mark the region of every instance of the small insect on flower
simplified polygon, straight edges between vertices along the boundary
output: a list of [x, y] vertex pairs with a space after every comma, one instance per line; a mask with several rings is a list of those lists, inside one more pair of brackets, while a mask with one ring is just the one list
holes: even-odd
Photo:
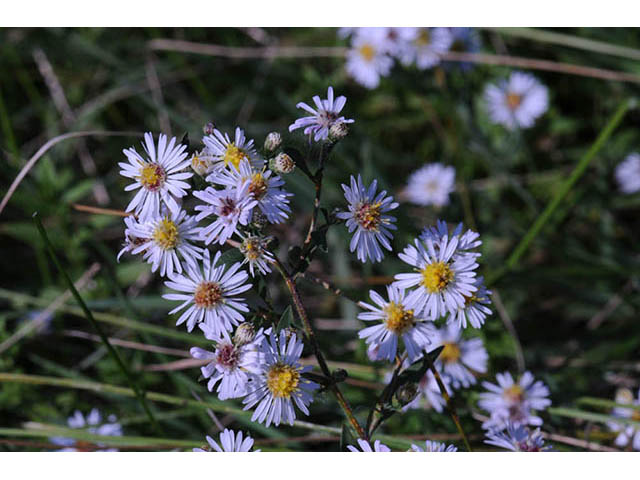
[[437, 207], [441, 207], [449, 204], [449, 196], [455, 189], [455, 169], [450, 166], [446, 166], [440, 163], [432, 163], [424, 166], [410, 175], [408, 180], [408, 184], [405, 191], [408, 200], [415, 204], [424, 206], [433, 205]]
[[311, 370], [311, 366], [304, 367], [298, 362], [304, 348], [302, 342], [296, 338], [296, 334], [291, 334], [287, 341], [287, 333], [283, 330], [278, 334], [272, 332], [264, 338], [261, 346], [262, 362], [262, 371], [259, 375], [252, 390], [243, 401], [246, 410], [258, 405], [250, 420], [264, 423], [267, 427], [273, 423], [276, 427], [282, 422], [292, 425], [296, 417], [294, 409], [294, 404], [306, 415], [310, 415], [307, 407], [313, 400], [313, 391], [319, 388], [319, 385], [305, 378], [303, 374]]
[[431, 338], [435, 330], [431, 323], [422, 318], [415, 315], [411, 304], [406, 301], [404, 290], [391, 285], [387, 289], [388, 301], [372, 290], [369, 295], [375, 306], [362, 302], [361, 306], [369, 311], [358, 314], [358, 319], [365, 321], [373, 321], [382, 323], [359, 330], [358, 336], [366, 340], [370, 350], [377, 352], [377, 360], [383, 360], [394, 361], [398, 350], [398, 339], [402, 339], [410, 361], [414, 360], [421, 355], [425, 347], [431, 343]]
[[130, 222], [127, 237], [135, 239], [136, 246], [132, 246], [129, 250], [134, 254], [143, 253], [143, 259], [152, 265], [152, 272], [156, 272], [159, 267], [161, 276], [167, 276], [171, 278], [175, 273], [182, 273], [183, 267], [178, 255], [184, 260], [186, 266], [195, 266], [197, 260], [202, 258], [202, 249], [190, 243], [199, 239], [199, 231], [196, 220], [192, 217], [187, 215], [185, 211], [180, 210], [166, 214], [161, 214], [144, 222]]
[[157, 148], [151, 133], [145, 133], [143, 147], [147, 158], [144, 158], [132, 147], [123, 151], [129, 163], [122, 162], [118, 164], [122, 169], [119, 174], [136, 181], [126, 187], [125, 191], [139, 190], [126, 208], [127, 212], [133, 211], [142, 222], [160, 214], [162, 204], [166, 205], [173, 214], [180, 209], [177, 200], [186, 195], [190, 185], [183, 181], [193, 176], [193, 173], [184, 171], [190, 164], [185, 144], [176, 144], [176, 138], [172, 136], [167, 145], [167, 136], [160, 133]]
[[188, 307], [179, 318], [175, 325], [186, 323], [187, 329], [190, 333], [196, 324], [203, 322], [207, 324], [214, 338], [223, 337], [229, 340], [229, 333], [233, 328], [244, 320], [242, 312], [249, 312], [245, 299], [236, 296], [252, 288], [250, 284], [245, 283], [248, 279], [248, 275], [244, 270], [240, 270], [242, 264], [238, 262], [228, 268], [225, 264], [217, 265], [222, 253], [218, 251], [211, 262], [209, 251], [205, 248], [203, 262], [203, 272], [200, 267], [187, 265], [186, 275], [178, 275], [165, 283], [166, 286], [181, 293], [173, 293], [162, 295], [166, 299], [184, 302], [168, 314], [173, 314]]
[[230, 139], [229, 135], [214, 128], [213, 134], [204, 137], [203, 141], [208, 150], [213, 157], [214, 161], [213, 169], [216, 170], [221, 168], [234, 166], [237, 168], [242, 160], [247, 160], [256, 168], [262, 168], [264, 162], [257, 154], [255, 149], [253, 140], [247, 140], [243, 130], [236, 126], [234, 141]]
[[371, 445], [367, 440], [357, 439], [358, 447], [352, 445], [348, 445], [347, 447], [349, 451], [358, 453], [365, 452], [391, 452], [390, 448], [382, 443], [378, 440], [375, 441], [373, 447]]
[[[116, 415], [109, 415], [105, 421], [98, 409], [93, 408], [86, 417], [80, 411], [76, 410], [72, 416], [68, 418], [67, 424], [70, 429], [83, 429], [90, 433], [105, 436], [122, 436], [123, 434], [121, 425], [117, 421]], [[95, 450], [85, 442], [72, 438], [58, 437], [54, 437], [49, 439], [53, 444], [65, 447], [58, 451], [66, 451], [70, 452]], [[106, 448], [105, 444], [90, 442], [102, 448], [97, 451], [109, 451], [113, 452], [118, 450], [113, 448]]]
[[369, 27], [367, 28], [359, 28], [351, 39], [351, 47], [347, 54], [346, 69], [348, 73], [357, 82], [367, 88], [371, 89], [375, 88], [379, 85], [381, 76], [384, 77], [388, 75], [393, 65], [393, 60], [388, 54], [389, 48], [386, 28], [379, 28]]
[[385, 190], [376, 195], [377, 183], [375, 179], [367, 189], [364, 185], [359, 174], [357, 180], [351, 175], [350, 182], [350, 187], [344, 184], [342, 186], [349, 210], [337, 214], [338, 218], [345, 220], [350, 233], [354, 233], [350, 243], [350, 252], [357, 250], [357, 258], [364, 263], [369, 259], [374, 263], [382, 260], [384, 255], [380, 245], [391, 252], [390, 240], [394, 237], [390, 231], [398, 228], [394, 224], [396, 218], [385, 213], [398, 207], [398, 203], [393, 201], [393, 197], [387, 195]]
[[[237, 433], [230, 429], [226, 429], [219, 435], [220, 445], [209, 436], [205, 436], [207, 441], [213, 451], [218, 452], [250, 452], [254, 443], [254, 439], [248, 435], [243, 440], [243, 433], [240, 431]], [[211, 450], [205, 450], [201, 448], [194, 448], [193, 452], [207, 452]], [[260, 452], [260, 450], [254, 450], [254, 452]]]
[[542, 419], [534, 414], [534, 410], [544, 410], [550, 405], [549, 390], [542, 381], [536, 381], [530, 372], [525, 372], [516, 383], [509, 372], [496, 374], [497, 385], [486, 381], [481, 384], [489, 391], [480, 394], [478, 405], [489, 413], [490, 418], [482, 424], [484, 429], [504, 429], [510, 421], [515, 426], [524, 425], [531, 425], [538, 426], [542, 425]]
[[[615, 407], [612, 412], [612, 416], [624, 419], [630, 419], [640, 423], [640, 389], [638, 392], [638, 398], [634, 400], [632, 391], [623, 387], [616, 392], [615, 402], [621, 404], [627, 404], [631, 407], [636, 408]], [[613, 421], [607, 423], [610, 430], [619, 433], [615, 440], [615, 444], [620, 447], [625, 447], [630, 444], [633, 449], [640, 451], [640, 427], [633, 425], [627, 425]]]
[[640, 154], [635, 152], [628, 155], [623, 162], [618, 165], [615, 170], [615, 177], [621, 192], [627, 194], [632, 194], [640, 191]]
[[[218, 399], [223, 400], [231, 398], [239, 398], [245, 396], [249, 390], [249, 383], [254, 380], [261, 370], [259, 348], [264, 337], [262, 329], [255, 333], [250, 341], [244, 343], [233, 341], [220, 337], [217, 333], [217, 329], [206, 323], [200, 323], [199, 327], [204, 333], [206, 338], [214, 342], [215, 351], [213, 352], [197, 347], [191, 348], [190, 352], [193, 358], [204, 360], [212, 360], [205, 366], [201, 367], [201, 371], [204, 378], [209, 380], [207, 386], [210, 392], [217, 385]], [[238, 329], [244, 325], [250, 324], [241, 324]]]
[[441, 54], [447, 52], [453, 41], [453, 38], [449, 29], [440, 27], [436, 28], [416, 28], [413, 37], [404, 46], [399, 52], [400, 60], [405, 66], [415, 62], [416, 66], [421, 70], [428, 69], [440, 63], [441, 58]]
[[290, 211], [289, 198], [293, 195], [283, 190], [284, 181], [277, 175], [272, 176], [272, 172], [263, 168], [259, 169], [254, 169], [247, 160], [242, 160], [237, 168], [235, 165], [228, 169], [215, 172], [208, 177], [208, 181], [225, 187], [229, 190], [242, 190], [247, 185], [247, 191], [245, 195], [252, 199], [269, 222], [274, 224], [284, 222], [288, 217]]
[[553, 448], [549, 445], [545, 445], [544, 439], [539, 428], [533, 431], [528, 428], [521, 425], [514, 425], [508, 421], [505, 431], [493, 430], [487, 433], [487, 437], [485, 443], [516, 452], [538, 452], [551, 451]]
[[199, 229], [200, 238], [208, 245], [212, 243], [224, 244], [234, 233], [238, 233], [238, 225], [247, 225], [251, 217], [252, 210], [258, 203], [249, 192], [250, 184], [248, 179], [236, 188], [227, 188], [223, 190], [217, 190], [212, 187], [208, 187], [202, 191], [194, 191], [192, 195], [206, 203], [196, 206], [195, 210], [199, 212], [195, 219], [199, 221], [211, 215], [216, 216], [215, 220], [207, 226]]
[[425, 442], [425, 446], [423, 447], [413, 444], [411, 446], [411, 450], [414, 452], [456, 452], [459, 450], [453, 445], [447, 445], [441, 442], [426, 440]]
[[507, 80], [503, 80], [496, 84], [487, 85], [484, 94], [489, 116], [493, 123], [501, 125], [511, 130], [518, 128], [528, 128], [533, 126], [536, 119], [546, 112], [548, 108], [548, 90], [531, 74], [520, 72], [513, 72]]
[[244, 256], [243, 265], [248, 264], [251, 276], [255, 278], [256, 270], [261, 274], [265, 275], [271, 271], [270, 264], [274, 262], [275, 258], [273, 254], [267, 249], [268, 244], [272, 237], [265, 237], [254, 235], [246, 236], [240, 235], [242, 242], [239, 249]]
[[476, 383], [475, 373], [487, 373], [488, 354], [480, 338], [462, 340], [462, 331], [455, 325], [448, 325], [436, 331], [433, 337], [433, 348], [445, 346], [436, 361], [436, 368], [450, 379], [453, 388], [468, 387]]
[[337, 124], [343, 124], [353, 123], [354, 119], [346, 119], [340, 114], [347, 100], [345, 96], [340, 96], [334, 99], [334, 94], [333, 89], [330, 85], [327, 92], [327, 99], [321, 100], [318, 95], [313, 97], [313, 101], [316, 107], [315, 109], [304, 102], [299, 102], [295, 108], [303, 109], [312, 115], [297, 119], [294, 123], [289, 126], [290, 132], [297, 129], [302, 128], [305, 135], [312, 136], [315, 142], [327, 140], [331, 127]]

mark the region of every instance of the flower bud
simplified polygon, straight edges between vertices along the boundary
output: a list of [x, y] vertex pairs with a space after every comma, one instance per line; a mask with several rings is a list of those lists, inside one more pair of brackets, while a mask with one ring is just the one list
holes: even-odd
[[280, 146], [282, 142], [282, 138], [279, 132], [270, 132], [265, 139], [264, 148], [267, 152], [272, 152], [276, 150]]
[[252, 216], [251, 225], [255, 227], [256, 229], [261, 230], [267, 225], [268, 221], [266, 216], [256, 208], [253, 212]]
[[279, 153], [276, 157], [269, 160], [269, 168], [273, 171], [278, 174], [287, 174], [292, 172], [295, 168], [295, 163], [289, 155], [285, 153]]
[[207, 153], [206, 149], [200, 152], [196, 152], [193, 156], [191, 160], [191, 166], [194, 171], [200, 176], [204, 177], [210, 173], [213, 162], [212, 163], [213, 158]]
[[408, 383], [403, 385], [396, 391], [395, 396], [396, 400], [403, 406], [404, 406], [410, 403], [415, 399], [418, 394], [418, 388], [417, 384], [413, 383]]
[[239, 325], [236, 329], [233, 340], [234, 346], [239, 347], [245, 345], [251, 342], [255, 337], [255, 329], [252, 324], [248, 322], [244, 322]]
[[348, 135], [349, 131], [348, 125], [343, 122], [338, 122], [340, 123], [335, 123], [330, 127], [329, 132], [329, 139], [335, 142], [340, 140]]
[[212, 135], [215, 129], [215, 126], [213, 122], [209, 122], [203, 126], [203, 131], [204, 135]]

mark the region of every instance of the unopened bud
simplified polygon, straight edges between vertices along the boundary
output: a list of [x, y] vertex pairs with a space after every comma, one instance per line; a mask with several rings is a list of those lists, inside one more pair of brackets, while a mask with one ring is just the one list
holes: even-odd
[[415, 399], [418, 394], [418, 389], [417, 384], [413, 383], [408, 383], [403, 385], [396, 391], [395, 396], [397, 401], [403, 406], [404, 406], [410, 403]]
[[204, 135], [212, 135], [215, 129], [215, 126], [213, 122], [209, 122], [203, 126], [203, 131]]
[[193, 156], [191, 160], [191, 166], [194, 171], [200, 176], [204, 177], [210, 173], [213, 164], [211, 154], [210, 156], [205, 150], [200, 152], [196, 152]]
[[347, 124], [343, 122], [338, 122], [340, 123], [335, 123], [330, 127], [329, 132], [329, 137], [333, 142], [340, 140], [348, 135], [349, 131]]
[[239, 325], [236, 330], [234, 335], [233, 342], [236, 347], [240, 347], [249, 343], [255, 338], [255, 330], [252, 324], [247, 322], [244, 322]]
[[255, 227], [256, 229], [261, 230], [267, 225], [268, 221], [267, 217], [263, 214], [258, 209], [254, 209], [252, 216], [251, 225]]
[[265, 139], [264, 148], [267, 152], [272, 152], [276, 150], [280, 146], [282, 142], [282, 138], [279, 132], [270, 132]]
[[287, 174], [292, 172], [295, 168], [295, 162], [288, 154], [284, 153], [280, 153], [269, 161], [269, 168], [273, 171], [278, 174]]

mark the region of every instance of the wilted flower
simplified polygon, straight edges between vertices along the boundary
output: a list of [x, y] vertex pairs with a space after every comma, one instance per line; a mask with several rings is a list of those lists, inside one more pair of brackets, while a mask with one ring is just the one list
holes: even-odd
[[282, 152], [273, 158], [269, 162], [269, 168], [273, 171], [278, 174], [287, 174], [293, 172], [295, 168], [295, 163], [291, 157], [287, 153]]

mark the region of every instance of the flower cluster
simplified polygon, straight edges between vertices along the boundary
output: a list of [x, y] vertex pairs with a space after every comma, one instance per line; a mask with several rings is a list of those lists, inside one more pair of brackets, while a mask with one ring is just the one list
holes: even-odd
[[[94, 408], [86, 416], [77, 410], [68, 419], [67, 424], [70, 429], [80, 429], [85, 430], [91, 434], [103, 436], [123, 436], [122, 426], [119, 424], [115, 415], [109, 415], [105, 420], [98, 409]], [[85, 442], [80, 441], [73, 438], [61, 437], [50, 438], [51, 443], [62, 447], [59, 451], [71, 452], [84, 451], [88, 449]], [[89, 442], [99, 447], [99, 451], [117, 451], [117, 449], [107, 447], [103, 444], [99, 442]]]

